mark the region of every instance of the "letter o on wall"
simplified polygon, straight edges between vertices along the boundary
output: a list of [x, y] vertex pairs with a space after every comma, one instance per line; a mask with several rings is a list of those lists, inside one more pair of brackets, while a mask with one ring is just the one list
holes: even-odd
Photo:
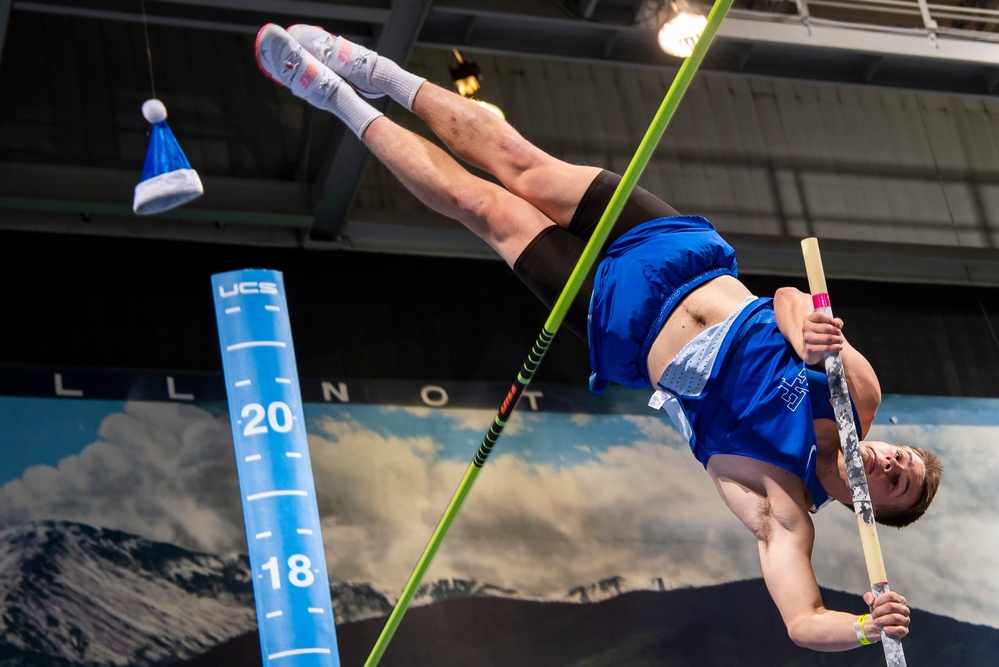
[[427, 385], [422, 388], [420, 394], [423, 403], [432, 407], [441, 407], [446, 406], [449, 400], [447, 392], [441, 387], [434, 385]]

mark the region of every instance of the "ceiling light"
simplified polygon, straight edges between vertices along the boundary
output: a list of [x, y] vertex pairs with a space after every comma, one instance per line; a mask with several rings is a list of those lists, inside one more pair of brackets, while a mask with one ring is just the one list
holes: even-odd
[[661, 49], [668, 54], [678, 57], [685, 58], [690, 56], [700, 36], [707, 24], [707, 19], [705, 15], [696, 9], [692, 9], [682, 0], [673, 4], [674, 16], [665, 22], [658, 33], [658, 42]]
[[474, 97], [480, 88], [482, 78], [481, 73], [476, 63], [465, 61], [456, 49], [452, 49], [456, 61], [448, 68], [458, 93], [500, 117], [505, 119], [505, 114], [497, 105]]
[[471, 97], [480, 89], [481, 73], [476, 63], [472, 62], [465, 62], [459, 52], [453, 48], [453, 53], [457, 62], [450, 67], [450, 73], [457, 89], [460, 94], [465, 97]]

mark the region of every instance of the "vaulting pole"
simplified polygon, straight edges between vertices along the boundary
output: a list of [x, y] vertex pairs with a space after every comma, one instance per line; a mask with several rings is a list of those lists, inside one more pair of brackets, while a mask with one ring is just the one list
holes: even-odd
[[[872, 592], [877, 597], [889, 590], [885, 568], [878, 538], [873, 507], [869, 493], [865, 469], [859, 446], [844, 368], [839, 353], [825, 354], [825, 367], [832, 398], [848, 480], [850, 486]], [[830, 316], [832, 312], [817, 239], [812, 237], [801, 240], [801, 245], [814, 308]], [[887, 635], [882, 629], [881, 638], [888, 667], [905, 667], [906, 663], [900, 639]]]
[[660, 107], [604, 212], [514, 383], [511, 387], [422, 556], [366, 662], [365, 667], [377, 665], [403, 617], [422, 579], [502, 431], [537, 369], [610, 232], [663, 134], [710, 45], [733, 0], [716, 0], [707, 18], [707, 24], [690, 56], [684, 60]]

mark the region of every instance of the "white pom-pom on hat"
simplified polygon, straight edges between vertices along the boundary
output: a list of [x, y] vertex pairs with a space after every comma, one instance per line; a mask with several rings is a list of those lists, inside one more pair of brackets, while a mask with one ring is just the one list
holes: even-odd
[[164, 121], [168, 115], [164, 104], [159, 99], [150, 99], [143, 103], [142, 108], [142, 113], [146, 120], [153, 124]]

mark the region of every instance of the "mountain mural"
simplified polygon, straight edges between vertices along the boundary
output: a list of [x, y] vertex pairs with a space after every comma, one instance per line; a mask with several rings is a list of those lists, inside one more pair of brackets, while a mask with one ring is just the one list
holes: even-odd
[[247, 557], [197, 554], [166, 543], [154, 542], [118, 531], [95, 528], [81, 524], [43, 521], [23, 525], [0, 534], [0, 665], [162, 665], [203, 652], [218, 643], [256, 628]]
[[[67, 522], [39, 521], [0, 533], [0, 667], [196, 666], [261, 665], [247, 556], [197, 553], [123, 532]], [[629, 590], [621, 578], [615, 577], [567, 590], [564, 601], [529, 600], [511, 590], [467, 580], [434, 581], [422, 585], [380, 663], [408, 667], [462, 665], [488, 666], [719, 665], [884, 665], [884, 655], [877, 645], [840, 654], [819, 654], [799, 649], [791, 643], [760, 579], [699, 588]], [[913, 610], [913, 633], [903, 644], [911, 665], [978, 667], [994, 663], [999, 655], [999, 630]], [[363, 665], [393, 607], [388, 597], [366, 583], [331, 583], [341, 666]], [[858, 607], [859, 595], [825, 590], [827, 604], [847, 609]]]
[[[882, 667], [887, 663], [880, 644], [839, 653], [817, 653], [796, 647], [787, 637], [782, 622], [760, 578], [715, 586], [664, 591], [632, 591], [594, 603], [544, 602], [519, 599], [478, 597], [455, 599], [408, 609], [379, 663], [383, 667]], [[987, 667], [999, 663], [999, 629], [965, 623], [934, 614], [912, 610], [912, 634], [903, 642], [907, 664], [913, 667]], [[337, 625], [340, 666], [357, 667], [364, 665], [387, 619], [374, 618]], [[229, 641], [196, 658], [177, 663], [176, 667], [261, 666], [259, 637], [253, 632]], [[823, 589], [826, 603], [843, 608], [857, 608], [858, 596]]]

